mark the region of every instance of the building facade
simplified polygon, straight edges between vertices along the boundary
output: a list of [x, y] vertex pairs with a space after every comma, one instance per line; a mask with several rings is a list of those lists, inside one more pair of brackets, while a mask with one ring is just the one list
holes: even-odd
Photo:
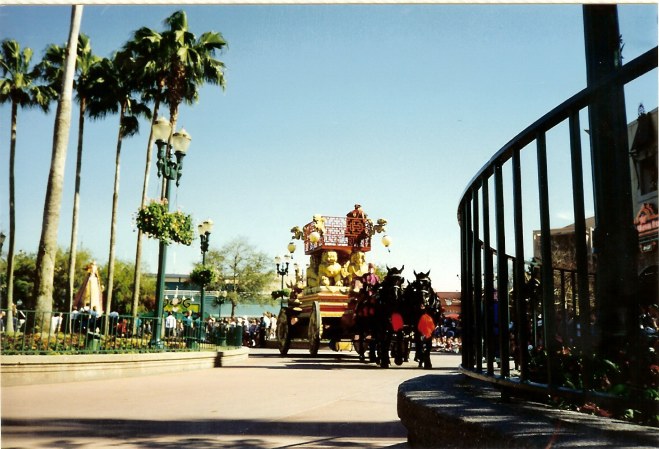
[[638, 267], [642, 304], [654, 304], [658, 303], [657, 292], [657, 285], [659, 281], [657, 274], [659, 254], [658, 249], [659, 226], [657, 182], [658, 169], [657, 120], [657, 108], [650, 112], [646, 112], [641, 104], [637, 119], [629, 124], [628, 131], [630, 162], [634, 208], [637, 214], [633, 218], [639, 237]]
[[[642, 304], [656, 304], [658, 300], [657, 288], [659, 281], [657, 274], [659, 262], [658, 240], [659, 236], [658, 198], [657, 187], [658, 162], [657, 131], [657, 108], [650, 112], [645, 112], [641, 104], [638, 117], [628, 125], [629, 156], [632, 185], [632, 199], [635, 216], [630, 217], [630, 224], [636, 227], [638, 234], [638, 271]], [[568, 271], [576, 268], [574, 252], [574, 224], [551, 230], [552, 248], [552, 261], [555, 269]], [[592, 240], [596, 220], [592, 217], [586, 220], [588, 264], [589, 272], [594, 274], [594, 260]], [[536, 229], [533, 233], [534, 257], [540, 260], [540, 231]]]

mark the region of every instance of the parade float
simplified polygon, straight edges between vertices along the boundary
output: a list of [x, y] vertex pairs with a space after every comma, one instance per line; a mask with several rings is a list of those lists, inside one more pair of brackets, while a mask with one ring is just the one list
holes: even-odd
[[292, 228], [293, 239], [304, 241], [304, 254], [310, 258], [306, 271], [296, 270], [294, 281], [287, 284], [291, 292], [287, 301], [283, 301], [277, 322], [277, 337], [280, 354], [286, 355], [293, 340], [307, 341], [310, 354], [316, 355], [322, 340], [328, 340], [330, 348], [337, 350], [352, 342], [357, 334], [355, 327], [355, 311], [358, 296], [370, 267], [365, 255], [371, 250], [372, 237], [379, 232], [383, 234], [382, 242], [387, 248], [391, 241], [385, 234], [386, 220], [382, 219], [373, 222], [357, 203], [354, 209], [345, 216], [332, 216], [314, 215], [312, 221], [301, 227], [297, 226]]

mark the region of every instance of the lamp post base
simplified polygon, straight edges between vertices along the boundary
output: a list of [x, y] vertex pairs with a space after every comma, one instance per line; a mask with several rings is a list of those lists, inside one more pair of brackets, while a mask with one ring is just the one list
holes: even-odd
[[156, 340], [152, 340], [150, 343], [150, 347], [151, 349], [164, 350], [165, 348], [164, 343], [162, 340], [158, 339]]

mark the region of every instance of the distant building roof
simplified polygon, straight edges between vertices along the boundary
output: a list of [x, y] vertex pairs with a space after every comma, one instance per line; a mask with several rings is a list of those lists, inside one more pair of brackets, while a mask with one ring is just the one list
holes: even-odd
[[[551, 236], [561, 235], [565, 235], [574, 234], [575, 230], [574, 227], [574, 223], [564, 227], [551, 229]], [[585, 225], [586, 229], [591, 229], [595, 227], [595, 217], [590, 217], [585, 219]], [[534, 233], [540, 233], [540, 230], [535, 230]]]
[[435, 291], [436, 295], [442, 299], [461, 300], [461, 292], [443, 292]]

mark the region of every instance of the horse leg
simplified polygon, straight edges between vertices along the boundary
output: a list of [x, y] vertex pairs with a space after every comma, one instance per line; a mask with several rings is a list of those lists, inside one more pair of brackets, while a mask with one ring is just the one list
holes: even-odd
[[416, 331], [414, 336], [415, 348], [415, 354], [414, 361], [418, 362], [418, 367], [421, 368], [423, 364], [423, 337], [417, 332]]
[[404, 334], [404, 362], [409, 362], [409, 356], [411, 349], [411, 336], [409, 333], [405, 333], [407, 334]]
[[380, 363], [380, 367], [384, 368], [388, 368], [390, 366], [389, 349], [391, 343], [391, 339], [387, 332], [380, 340], [379, 338], [380, 344], [379, 351]]
[[360, 362], [365, 362], [365, 355], [366, 349], [364, 341], [365, 336], [363, 331], [361, 330], [360, 329], [357, 335], [357, 339], [358, 339], [356, 347], [357, 353], [358, 353]]
[[378, 357], [377, 353], [378, 349], [377, 346], [377, 341], [372, 335], [368, 343], [369, 363], [377, 363], [378, 361]]
[[432, 338], [426, 342], [425, 353], [425, 364], [424, 368], [426, 369], [430, 369], [432, 368], [432, 364], [430, 356], [431, 356], [432, 346]]
[[404, 334], [401, 330], [395, 333], [394, 350], [394, 363], [398, 366], [402, 365], [404, 360], [404, 354], [405, 350], [404, 345]]

